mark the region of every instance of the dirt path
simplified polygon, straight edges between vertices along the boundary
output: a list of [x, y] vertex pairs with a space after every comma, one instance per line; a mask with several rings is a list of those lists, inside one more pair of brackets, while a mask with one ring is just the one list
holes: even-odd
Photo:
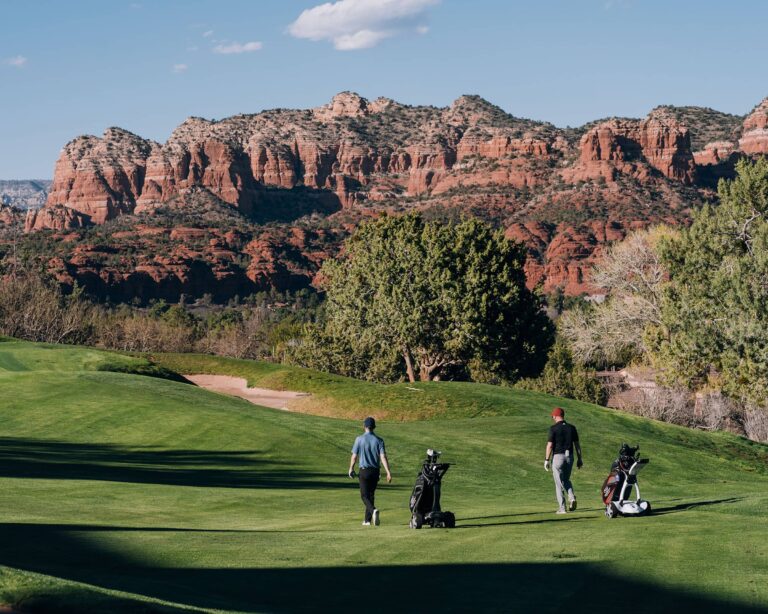
[[288, 404], [291, 400], [309, 397], [309, 393], [286, 391], [280, 391], [262, 388], [248, 388], [246, 379], [231, 376], [202, 374], [185, 375], [185, 378], [200, 387], [216, 392], [242, 398], [257, 405], [290, 411]]

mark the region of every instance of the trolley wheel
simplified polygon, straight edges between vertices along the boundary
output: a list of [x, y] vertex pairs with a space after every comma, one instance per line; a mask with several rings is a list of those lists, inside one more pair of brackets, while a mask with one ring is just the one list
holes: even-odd
[[605, 512], [605, 516], [610, 519], [615, 517], [616, 513], [614, 509], [612, 504], [607, 504]]
[[414, 513], [411, 519], [409, 526], [414, 529], [418, 529], [422, 528], [424, 522], [424, 518], [422, 514], [418, 513]]
[[443, 515], [443, 526], [446, 528], [455, 528], [455, 515], [451, 512], [445, 512]]
[[649, 504], [648, 502], [647, 507], [644, 513], [645, 516], [650, 515], [652, 511], [652, 508], [650, 502]]

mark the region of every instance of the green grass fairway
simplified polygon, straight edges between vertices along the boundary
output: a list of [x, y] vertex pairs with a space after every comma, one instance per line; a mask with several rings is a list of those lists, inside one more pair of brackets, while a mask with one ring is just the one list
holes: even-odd
[[[0, 341], [0, 602], [28, 612], [427, 612], [503, 611], [508, 612], [768, 612], [768, 448], [725, 434], [690, 431], [544, 395], [470, 384], [433, 384], [418, 392], [291, 370], [291, 381], [322, 381], [312, 392], [335, 407], [349, 403], [351, 415], [366, 410], [392, 418], [380, 422], [378, 433], [386, 439], [395, 479], [376, 493], [383, 526], [364, 529], [357, 484], [345, 477], [349, 451], [360, 422], [262, 408], [185, 384], [135, 373], [159, 373], [147, 361], [93, 350]], [[576, 513], [556, 517], [552, 477], [541, 467], [549, 412], [555, 402], [564, 406], [581, 433], [587, 466], [573, 475], [580, 506]], [[652, 463], [641, 475], [641, 488], [658, 513], [643, 519], [605, 519], [598, 491], [621, 441], [638, 442]], [[438, 447], [452, 466], [444, 483], [444, 507], [457, 513], [455, 530], [408, 530], [407, 500], [426, 447]], [[277, 373], [281, 368], [233, 362], [238, 369]], [[408, 422], [405, 401], [412, 399], [418, 415], [435, 419]], [[168, 368], [181, 357], [161, 361]]]

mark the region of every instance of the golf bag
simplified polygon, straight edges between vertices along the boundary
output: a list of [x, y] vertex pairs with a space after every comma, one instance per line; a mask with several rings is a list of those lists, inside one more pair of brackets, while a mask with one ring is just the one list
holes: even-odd
[[[613, 462], [610, 473], [604, 482], [601, 492], [603, 501], [606, 507], [605, 514], [609, 519], [619, 515], [628, 516], [642, 516], [650, 514], [651, 506], [648, 501], [641, 499], [637, 478], [637, 473], [648, 464], [649, 459], [640, 459], [639, 446], [633, 448], [624, 442], [620, 449], [618, 458]], [[628, 500], [634, 488], [636, 499]]]
[[441, 481], [451, 464], [438, 462], [441, 452], [427, 449], [427, 457], [422, 466], [410, 498], [409, 506], [411, 513], [410, 528], [419, 529], [425, 524], [434, 528], [453, 528], [455, 524], [455, 517], [452, 512], [442, 511], [440, 506], [441, 488]]

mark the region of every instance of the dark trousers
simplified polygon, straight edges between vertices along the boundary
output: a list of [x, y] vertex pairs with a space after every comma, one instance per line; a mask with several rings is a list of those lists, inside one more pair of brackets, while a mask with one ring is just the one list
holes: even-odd
[[380, 478], [380, 470], [377, 468], [364, 468], [359, 470], [359, 478], [361, 498], [365, 506], [365, 522], [371, 522], [373, 513], [375, 507], [374, 503], [375, 491]]

